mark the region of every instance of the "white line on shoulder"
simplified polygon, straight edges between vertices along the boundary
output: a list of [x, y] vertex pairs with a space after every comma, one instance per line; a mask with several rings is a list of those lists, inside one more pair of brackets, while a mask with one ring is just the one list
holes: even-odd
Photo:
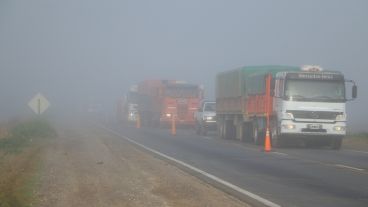
[[137, 142], [110, 129], [104, 126], [101, 126], [105, 129], [118, 136], [123, 138], [128, 141], [147, 150], [164, 158], [170, 160], [191, 170], [217, 182], [240, 193], [253, 199], [256, 200], [266, 206], [271, 207], [281, 207], [281, 206], [268, 200], [248, 191], [230, 183], [215, 176], [211, 174], [197, 168], [182, 161], [176, 159], [167, 155], [157, 151]]
[[284, 156], [287, 156], [288, 154], [280, 152], [271, 152], [271, 153]]
[[368, 151], [352, 150], [344, 150], [347, 151], [360, 153], [368, 154]]
[[360, 171], [364, 171], [364, 169], [353, 167], [345, 165], [339, 164], [335, 164], [336, 167], [344, 168]]

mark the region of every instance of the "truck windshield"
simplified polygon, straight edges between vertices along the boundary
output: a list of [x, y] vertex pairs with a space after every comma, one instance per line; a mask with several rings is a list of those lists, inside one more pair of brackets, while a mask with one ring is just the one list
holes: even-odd
[[132, 103], [138, 103], [140, 95], [139, 97], [139, 94], [136, 92], [129, 92], [127, 95], [127, 102]]
[[306, 80], [294, 80], [290, 79], [292, 80], [287, 80], [285, 90], [285, 99], [293, 101], [304, 101], [325, 102], [345, 102], [345, 86], [343, 81], [328, 81]]
[[204, 108], [204, 112], [205, 111], [213, 112], [216, 111], [216, 104], [214, 103], [206, 103]]
[[166, 96], [176, 98], [193, 98], [198, 97], [198, 88], [196, 87], [170, 87], [166, 89], [165, 94]]

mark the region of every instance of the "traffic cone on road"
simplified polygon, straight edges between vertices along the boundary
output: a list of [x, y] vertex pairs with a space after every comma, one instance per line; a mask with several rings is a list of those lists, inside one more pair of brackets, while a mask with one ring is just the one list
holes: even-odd
[[272, 147], [271, 146], [271, 142], [269, 130], [267, 127], [265, 139], [264, 151], [266, 152], [270, 152]]
[[176, 135], [176, 122], [175, 117], [176, 116], [172, 115], [172, 124], [171, 133], [172, 135]]

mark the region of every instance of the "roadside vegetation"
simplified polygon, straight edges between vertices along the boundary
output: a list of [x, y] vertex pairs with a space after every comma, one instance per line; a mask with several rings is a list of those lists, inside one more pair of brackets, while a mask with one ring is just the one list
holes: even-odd
[[49, 122], [43, 119], [32, 119], [25, 121], [21, 121], [10, 126], [2, 127], [2, 135], [0, 139], [0, 207], [20, 207], [35, 206], [33, 202], [33, 190], [37, 182], [37, 171], [40, 166], [40, 154], [44, 145], [48, 139], [56, 136], [56, 132]]
[[343, 146], [346, 148], [352, 149], [363, 150], [368, 151], [368, 132], [363, 132], [361, 133], [349, 134], [344, 140]]

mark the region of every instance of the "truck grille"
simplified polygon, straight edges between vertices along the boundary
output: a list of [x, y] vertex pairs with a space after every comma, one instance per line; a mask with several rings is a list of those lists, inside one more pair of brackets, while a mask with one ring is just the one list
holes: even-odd
[[320, 111], [306, 111], [292, 110], [288, 110], [287, 113], [292, 113], [294, 118], [297, 119], [320, 119], [331, 120], [335, 120], [337, 115], [339, 115], [343, 114], [342, 112], [338, 112]]
[[185, 118], [187, 113], [188, 113], [188, 108], [186, 104], [178, 104], [177, 114], [179, 119], [183, 119]]

